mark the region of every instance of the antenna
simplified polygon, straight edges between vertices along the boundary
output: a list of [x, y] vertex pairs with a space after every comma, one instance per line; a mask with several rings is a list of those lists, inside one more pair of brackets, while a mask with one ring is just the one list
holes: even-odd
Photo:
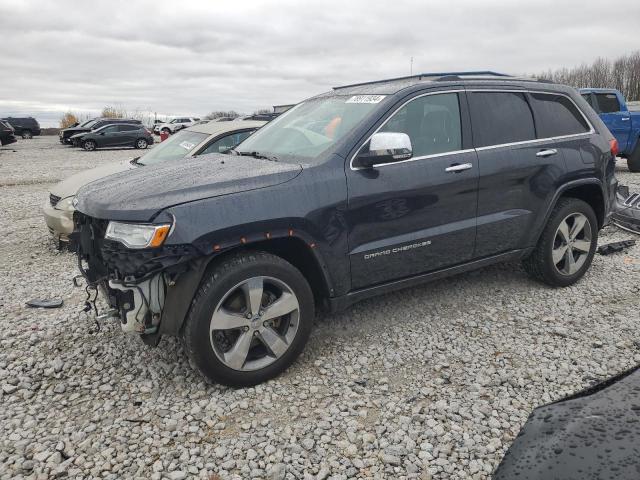
[[410, 59], [410, 75], [412, 75], [413, 63], [413, 56], [411, 56]]

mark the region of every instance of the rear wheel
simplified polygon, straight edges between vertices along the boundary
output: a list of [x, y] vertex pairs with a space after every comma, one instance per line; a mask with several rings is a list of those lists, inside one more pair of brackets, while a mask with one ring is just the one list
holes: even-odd
[[22, 133], [22, 138], [25, 139], [29, 139], [33, 138], [32, 132], [29, 130], [23, 130]]
[[531, 276], [551, 286], [567, 286], [573, 284], [581, 278], [590, 266], [597, 246], [598, 232], [598, 226], [597, 219], [593, 210], [586, 202], [573, 198], [561, 198], [555, 207], [533, 253], [523, 261], [524, 268]]
[[640, 138], [636, 142], [636, 146], [634, 150], [628, 158], [627, 163], [628, 167], [631, 172], [640, 172]]
[[136, 139], [135, 145], [134, 145], [136, 149], [146, 149], [148, 145], [147, 139], [141, 138], [137, 140]]
[[96, 149], [97, 147], [97, 145], [95, 141], [91, 140], [85, 140], [82, 145], [83, 149], [87, 151], [92, 151]]
[[226, 385], [238, 387], [258, 384], [276, 376], [285, 370], [301, 353], [310, 333], [314, 316], [314, 305], [312, 292], [304, 276], [293, 266], [281, 258], [264, 252], [235, 254], [214, 269], [196, 294], [185, 324], [184, 337], [187, 354], [203, 374], [212, 380]]

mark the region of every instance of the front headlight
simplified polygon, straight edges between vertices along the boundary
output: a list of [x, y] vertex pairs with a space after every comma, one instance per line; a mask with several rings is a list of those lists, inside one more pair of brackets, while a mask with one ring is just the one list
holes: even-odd
[[72, 212], [75, 210], [75, 206], [73, 202], [75, 198], [75, 196], [72, 196], [61, 199], [55, 206], [56, 209], [61, 210]]
[[129, 248], [135, 249], [161, 246], [169, 234], [171, 226], [170, 224], [153, 225], [141, 224], [134, 224], [111, 221], [107, 227], [105, 238], [120, 242]]

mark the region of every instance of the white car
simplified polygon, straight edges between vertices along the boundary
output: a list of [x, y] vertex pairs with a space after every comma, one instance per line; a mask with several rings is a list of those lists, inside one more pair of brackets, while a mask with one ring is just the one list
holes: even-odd
[[164, 132], [172, 134], [182, 129], [190, 127], [194, 125], [201, 120], [200, 118], [192, 117], [178, 117], [166, 123], [160, 123], [155, 125], [153, 131], [157, 134]]

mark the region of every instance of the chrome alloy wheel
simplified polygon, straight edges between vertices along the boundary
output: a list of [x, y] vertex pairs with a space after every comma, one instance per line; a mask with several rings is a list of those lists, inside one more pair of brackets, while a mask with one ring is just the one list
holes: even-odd
[[573, 275], [582, 267], [588, 258], [592, 242], [592, 227], [587, 217], [581, 213], [572, 213], [560, 222], [555, 235], [552, 253], [553, 263], [558, 272], [564, 275]]
[[143, 139], [138, 139], [136, 143], [136, 147], [140, 149], [145, 149], [147, 146], [147, 141]]
[[241, 371], [249, 371], [261, 369], [276, 361], [288, 350], [298, 331], [300, 311], [298, 300], [292, 289], [282, 281], [271, 277], [260, 276], [250, 278], [238, 284], [229, 290], [215, 308], [210, 324], [210, 339], [215, 355], [229, 368]]

